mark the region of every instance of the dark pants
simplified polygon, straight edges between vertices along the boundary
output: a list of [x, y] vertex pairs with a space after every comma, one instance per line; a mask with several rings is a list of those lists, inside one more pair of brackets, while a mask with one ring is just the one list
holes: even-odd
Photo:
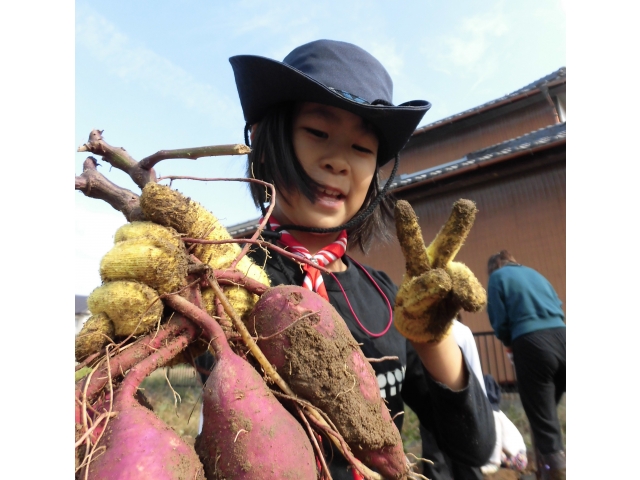
[[479, 467], [473, 467], [453, 461], [445, 454], [441, 451], [433, 435], [420, 425], [420, 431], [422, 443], [422, 456], [426, 459], [431, 460], [434, 464], [422, 462], [424, 475], [431, 480], [482, 480], [483, 476]]
[[557, 406], [566, 390], [566, 328], [554, 328], [536, 331], [518, 337], [512, 341], [512, 348], [519, 393], [526, 414], [530, 424], [536, 449], [545, 454], [563, 451], [562, 431], [557, 413]]

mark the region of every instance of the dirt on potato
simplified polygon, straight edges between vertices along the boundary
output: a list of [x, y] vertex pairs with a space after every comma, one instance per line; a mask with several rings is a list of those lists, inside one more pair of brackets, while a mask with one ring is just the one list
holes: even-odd
[[[386, 446], [397, 445], [400, 440], [399, 433], [385, 417], [389, 418], [388, 409], [384, 414], [382, 410], [387, 408], [378, 396], [366, 398], [362, 390], [372, 392], [371, 384], [363, 384], [363, 379], [354, 374], [354, 354], [362, 356], [363, 362], [370, 371], [369, 377], [375, 382], [375, 373], [362, 354], [339, 314], [332, 309], [334, 332], [319, 332], [314, 326], [321, 322], [320, 313], [314, 313], [297, 322], [282, 334], [287, 338], [290, 347], [285, 348], [285, 366], [278, 371], [294, 391], [300, 396], [309, 400], [326, 413], [350, 446], [357, 445], [358, 448], [375, 450]], [[297, 293], [291, 293], [288, 299], [293, 305], [300, 302]], [[376, 382], [373, 391], [379, 392]], [[295, 318], [296, 312], [289, 312]]]

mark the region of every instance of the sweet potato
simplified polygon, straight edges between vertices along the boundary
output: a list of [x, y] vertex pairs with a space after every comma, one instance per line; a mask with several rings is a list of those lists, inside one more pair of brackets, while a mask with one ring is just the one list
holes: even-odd
[[[131, 369], [115, 396], [113, 411], [118, 414], [108, 424], [97, 446], [95, 458], [89, 463], [89, 480], [181, 480], [185, 479], [204, 480], [203, 468], [194, 449], [152, 412], [135, 401], [134, 395], [145, 376], [161, 366], [187, 346], [189, 339], [185, 336], [181, 336]], [[104, 447], [104, 452], [97, 451]]]
[[409, 472], [409, 467], [404, 454], [400, 435], [381, 397], [375, 373], [348, 329], [344, 321], [333, 307], [316, 293], [298, 286], [278, 286], [268, 290], [257, 303], [247, 322], [248, 329], [259, 336], [259, 347], [296, 394], [312, 403], [327, 414], [358, 459], [387, 478], [404, 478]]
[[317, 474], [314, 452], [308, 438], [301, 426], [273, 395], [263, 379], [251, 365], [232, 351], [220, 326], [204, 311], [177, 295], [166, 300], [172, 307], [198, 324], [211, 339], [211, 346], [215, 353], [216, 363], [203, 388], [203, 425], [201, 434], [197, 437], [195, 446], [204, 466], [207, 479], [246, 480], [274, 480], [287, 479], [316, 480]]
[[203, 400], [203, 428], [196, 441], [196, 450], [200, 456], [208, 479], [305, 479], [312, 480], [318, 478], [312, 447], [300, 424], [289, 414], [273, 395], [255, 369], [230, 350], [218, 356], [217, 362], [204, 387]]

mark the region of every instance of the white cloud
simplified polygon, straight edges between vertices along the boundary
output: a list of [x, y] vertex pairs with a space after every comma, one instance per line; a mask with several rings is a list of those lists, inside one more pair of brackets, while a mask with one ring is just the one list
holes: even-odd
[[398, 52], [394, 42], [388, 42], [390, 41], [384, 43], [374, 42], [370, 45], [368, 49], [371, 54], [382, 63], [389, 73], [391, 77], [395, 79], [401, 75], [404, 64], [404, 57]]
[[223, 95], [209, 84], [200, 82], [186, 71], [143, 45], [138, 45], [98, 13], [83, 5], [78, 5], [76, 11], [76, 44], [78, 48], [88, 50], [94, 59], [106, 68], [108, 72], [126, 82], [135, 82], [163, 96], [175, 99], [180, 102], [187, 108], [206, 114], [216, 123], [226, 125], [231, 117], [241, 120], [240, 113], [235, 102]]
[[[440, 37], [436, 43], [436, 48], [422, 49], [423, 52], [433, 57], [433, 68], [438, 71], [445, 72], [450, 72], [454, 71], [458, 74], [473, 75], [476, 79], [472, 89], [495, 72], [500, 63], [498, 58], [499, 40], [510, 32], [510, 25], [507, 16], [496, 9], [495, 11], [476, 15], [462, 19], [457, 30], [453, 34]], [[433, 55], [434, 51], [439, 53]]]
[[[300, 4], [293, 2], [280, 2], [246, 1], [241, 3], [242, 10], [251, 13], [243, 16], [233, 31], [236, 36], [251, 34], [281, 34], [305, 32], [309, 30], [315, 31], [311, 23], [311, 17], [317, 20], [317, 16], [326, 13], [316, 5]], [[266, 42], [268, 37], [264, 37]]]
[[504, 16], [499, 14], [483, 14], [473, 17], [464, 19], [461, 23], [461, 31], [459, 36], [446, 38], [444, 40], [445, 44], [449, 46], [448, 60], [457, 66], [469, 69], [474, 69], [485, 60], [492, 43], [496, 38], [502, 36], [509, 30]]

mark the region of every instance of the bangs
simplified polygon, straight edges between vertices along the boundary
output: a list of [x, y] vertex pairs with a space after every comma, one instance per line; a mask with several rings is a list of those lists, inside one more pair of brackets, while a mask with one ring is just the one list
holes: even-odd
[[[313, 202], [316, 200], [316, 192], [321, 186], [306, 173], [296, 157], [293, 145], [293, 121], [296, 109], [296, 102], [289, 102], [273, 106], [256, 126], [247, 165], [247, 176], [273, 184], [278, 192], [279, 199], [291, 205], [285, 192], [299, 192]], [[389, 228], [393, 220], [393, 208], [394, 202], [391, 195], [385, 195], [378, 206], [363, 222], [347, 231], [349, 249], [356, 247], [364, 253], [375, 239], [386, 241], [390, 239]], [[251, 183], [250, 190], [254, 204], [265, 214], [265, 204], [270, 203], [269, 192], [264, 186]], [[373, 179], [359, 213], [368, 207], [380, 193], [379, 176], [380, 157], [378, 158]], [[375, 131], [372, 125], [367, 125], [367, 127]]]

